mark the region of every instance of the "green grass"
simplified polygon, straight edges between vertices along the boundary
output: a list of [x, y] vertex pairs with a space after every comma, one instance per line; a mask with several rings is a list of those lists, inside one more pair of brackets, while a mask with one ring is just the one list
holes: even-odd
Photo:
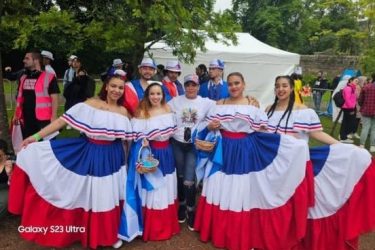
[[[15, 105], [14, 100], [17, 90], [17, 83], [6, 79], [4, 79], [4, 92], [6, 96], [7, 112], [9, 122], [10, 122], [12, 117], [13, 117]], [[58, 138], [71, 137], [75, 137], [79, 136], [79, 132], [75, 130], [69, 130], [63, 129], [58, 136]], [[59, 101], [58, 116], [62, 115], [64, 112], [64, 99], [62, 96], [62, 92]], [[95, 92], [96, 94], [100, 91], [102, 84], [100, 80], [96, 82], [96, 88]], [[58, 82], [61, 93], [63, 89], [62, 80], [58, 80], [60, 81]]]

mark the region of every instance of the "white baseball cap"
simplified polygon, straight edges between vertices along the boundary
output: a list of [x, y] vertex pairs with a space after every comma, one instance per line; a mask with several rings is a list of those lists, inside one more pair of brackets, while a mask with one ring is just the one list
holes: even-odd
[[45, 57], [51, 60], [54, 60], [53, 55], [50, 51], [43, 50], [41, 53], [42, 57]]

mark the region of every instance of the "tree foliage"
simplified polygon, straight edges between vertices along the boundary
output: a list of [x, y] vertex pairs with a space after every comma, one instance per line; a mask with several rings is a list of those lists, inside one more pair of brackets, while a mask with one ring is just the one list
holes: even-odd
[[277, 0], [253, 1], [251, 0], [233, 0], [234, 6], [233, 13], [240, 22], [244, 31], [249, 32], [262, 41], [280, 48], [304, 54], [327, 51], [340, 54], [358, 54], [362, 49], [359, 40], [366, 35], [360, 31], [358, 20], [358, 3], [350, 0], [339, 0], [335, 1], [325, 0], [291, 0], [289, 1]]
[[365, 73], [370, 74], [375, 73], [375, 4], [373, 0], [361, 0], [359, 2], [362, 10], [362, 14], [361, 18], [364, 30], [366, 30], [367, 36], [365, 40], [366, 47], [362, 54], [360, 61], [362, 68]]
[[[227, 13], [213, 13], [213, 6], [214, 0], [192, 0], [188, 1], [178, 0], [87, 0], [44, 0], [40, 1], [32, 0], [6, 0], [0, 2], [0, 34], [2, 38], [0, 42], [0, 51], [12, 49], [24, 50], [33, 47], [51, 50], [57, 58], [64, 58], [71, 53], [75, 53], [83, 57], [87, 65], [97, 72], [102, 65], [109, 62], [109, 58], [125, 56], [128, 60], [136, 64], [141, 60], [144, 54], [153, 43], [163, 40], [174, 49], [174, 53], [178, 58], [187, 62], [193, 62], [197, 50], [205, 51], [205, 41], [207, 37], [226, 42], [230, 41], [236, 43], [236, 37], [234, 32], [240, 30], [240, 26], [233, 20], [231, 15]], [[4, 97], [1, 74], [0, 76], [0, 97]], [[4, 114], [5, 108], [5, 103], [0, 103], [0, 115]], [[7, 118], [3, 117], [0, 122], [7, 125]], [[149, 47], [144, 47], [144, 43], [149, 43]], [[1, 127], [2, 131], [7, 129]]]

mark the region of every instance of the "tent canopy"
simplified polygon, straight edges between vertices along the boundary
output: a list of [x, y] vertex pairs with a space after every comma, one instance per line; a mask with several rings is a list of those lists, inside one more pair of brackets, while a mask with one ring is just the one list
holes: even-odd
[[[298, 63], [299, 65], [300, 57], [298, 54], [292, 53], [275, 48], [264, 43], [258, 40], [247, 33], [236, 33], [238, 40], [238, 45], [226, 45], [221, 42], [216, 42], [211, 39], [207, 39], [205, 45], [207, 52], [197, 51], [194, 65], [181, 63], [182, 69], [182, 77], [187, 74], [194, 73], [197, 65], [202, 63], [208, 66], [209, 61], [216, 58], [223, 60], [225, 64], [224, 77], [228, 74], [236, 71], [243, 74], [247, 84], [246, 89], [246, 93], [255, 97], [260, 101], [262, 108], [272, 103], [274, 98], [274, 80], [276, 76], [281, 75], [291, 74]], [[156, 63], [165, 65], [167, 61], [176, 59], [171, 48], [162, 41], [152, 45], [149, 51], [152, 55]]]

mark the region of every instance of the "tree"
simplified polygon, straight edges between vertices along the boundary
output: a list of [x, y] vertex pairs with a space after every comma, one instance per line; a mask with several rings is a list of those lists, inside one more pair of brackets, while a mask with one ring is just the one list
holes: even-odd
[[[154, 1], [149, 0], [139, 1], [123, 0], [113, 2], [109, 8], [102, 10], [96, 10], [96, 19], [91, 21], [87, 27], [86, 32], [97, 39], [104, 39], [106, 44], [106, 50], [111, 51], [131, 51], [131, 61], [136, 64], [140, 61], [144, 53], [156, 42], [163, 40], [174, 49], [174, 53], [178, 58], [187, 62], [193, 62], [197, 49], [205, 51], [205, 39], [209, 37], [215, 40], [232, 41], [237, 41], [233, 32], [239, 30], [239, 26], [234, 23], [230, 14], [226, 13], [213, 13], [213, 0], [194, 0], [188, 1], [176, 0]], [[144, 47], [145, 43], [149, 43], [148, 47]]]
[[233, 12], [236, 18], [242, 26], [243, 30], [249, 32], [262, 41], [279, 48], [305, 54], [322, 51], [330, 51], [334, 53], [351, 54], [358, 54], [361, 50], [361, 44], [357, 40], [364, 37], [364, 33], [360, 31], [358, 23], [358, 2], [349, 0], [339, 0], [335, 1], [325, 0], [268, 0], [262, 1], [240, 0], [233, 0]]
[[[145, 52], [156, 42], [163, 40], [174, 49], [174, 54], [180, 59], [186, 62], [193, 62], [197, 49], [205, 51], [205, 41], [207, 37], [226, 42], [236, 42], [235, 32], [240, 28], [233, 20], [229, 13], [213, 13], [213, 6], [214, 0], [192, 0], [188, 1], [178, 0], [141, 0], [137, 1], [129, 0], [91, 0], [87, 1], [79, 0], [59, 0], [29, 1], [6, 1], [2, 6], [13, 6], [14, 3], [23, 4], [29, 8], [26, 12], [24, 7], [17, 9], [2, 11], [0, 32], [4, 31], [9, 38], [5, 44], [13, 48], [23, 49], [32, 47], [47, 48], [52, 48], [57, 56], [65, 56], [73, 52], [84, 52], [91, 57], [91, 61], [95, 63], [102, 61], [103, 54], [108, 53], [125, 54], [135, 65], [139, 63]], [[0, 102], [0, 109], [5, 111], [5, 104]], [[144, 47], [145, 43], [149, 43], [148, 47]], [[2, 121], [7, 121], [6, 116]], [[3, 82], [0, 77], [1, 85]], [[18, 17], [23, 14], [22, 18]]]
[[29, 12], [32, 16], [34, 8], [32, 6], [32, 2], [25, 3], [24, 1], [10, 0], [6, 0], [4, 1], [0, 1], [0, 37], [2, 38], [0, 41], [0, 107], [0, 138], [6, 141], [10, 146], [9, 126], [6, 106], [5, 99], [2, 69], [2, 58], [1, 56], [2, 52], [7, 50], [11, 48], [12, 42], [16, 37], [17, 32], [16, 31], [20, 24], [24, 21], [28, 19], [28, 16], [24, 14]]
[[362, 54], [360, 59], [360, 63], [362, 67], [363, 72], [366, 74], [370, 74], [375, 73], [375, 16], [375, 3], [371, 0], [361, 0], [360, 5], [362, 9], [361, 23], [363, 24], [363, 29], [367, 32], [367, 37], [365, 45], [365, 49]]

